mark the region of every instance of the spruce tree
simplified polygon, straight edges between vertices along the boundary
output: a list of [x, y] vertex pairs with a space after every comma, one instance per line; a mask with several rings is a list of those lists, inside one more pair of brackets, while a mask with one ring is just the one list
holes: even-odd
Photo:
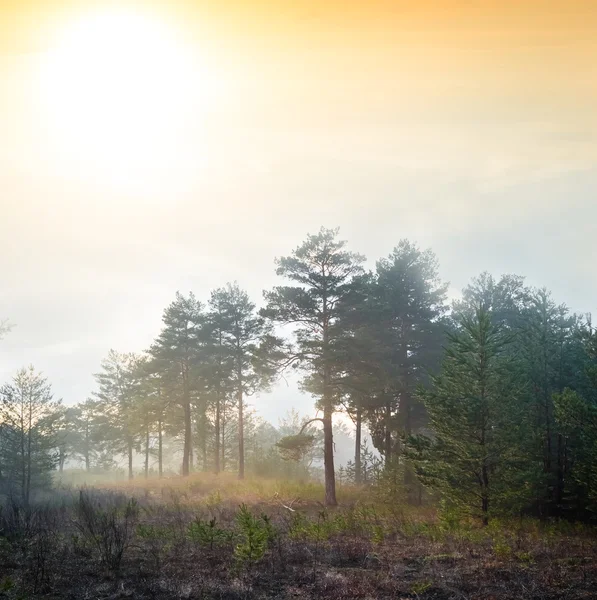
[[433, 433], [431, 437], [411, 436], [409, 456], [414, 460], [416, 472], [424, 484], [440, 490], [450, 503], [488, 523], [489, 515], [502, 504], [504, 485], [515, 462], [510, 453], [511, 432], [521, 426], [516, 406], [523, 395], [523, 387], [506, 352], [511, 339], [505, 334], [503, 326], [493, 323], [490, 312], [480, 307], [472, 317], [463, 315], [458, 321], [458, 331], [451, 334], [440, 373], [433, 379], [429, 389], [421, 389], [419, 394], [428, 413]]

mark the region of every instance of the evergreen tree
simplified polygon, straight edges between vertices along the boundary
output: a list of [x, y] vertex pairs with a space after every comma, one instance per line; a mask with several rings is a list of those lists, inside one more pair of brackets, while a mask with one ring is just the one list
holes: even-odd
[[212, 398], [214, 439], [213, 448], [215, 473], [219, 473], [223, 468], [223, 447], [222, 440], [223, 436], [222, 425], [225, 420], [226, 402], [232, 390], [231, 380], [234, 365], [231, 353], [225, 343], [225, 333], [229, 326], [229, 322], [223, 295], [217, 291], [213, 291], [210, 296], [209, 305], [208, 321], [210, 330], [210, 349], [209, 373], [207, 377], [210, 394]]
[[135, 411], [138, 389], [138, 368], [140, 357], [131, 353], [125, 354], [111, 350], [101, 364], [101, 371], [95, 376], [98, 386], [95, 396], [99, 404], [99, 409], [101, 417], [98, 423], [99, 433], [106, 441], [112, 452], [127, 456], [128, 478], [133, 479], [133, 458], [135, 449], [139, 447], [139, 432], [135, 415]]
[[492, 323], [491, 313], [480, 307], [474, 317], [464, 316], [458, 320], [458, 332], [451, 334], [440, 374], [433, 378], [431, 388], [419, 392], [428, 413], [433, 437], [411, 436], [409, 456], [414, 460], [416, 472], [425, 484], [441, 490], [450, 502], [473, 515], [479, 516], [486, 525], [491, 512], [503, 503], [504, 484], [510, 477], [510, 471], [515, 468], [516, 457], [511, 455], [509, 443], [513, 432], [521, 427], [518, 405], [523, 395], [523, 387], [507, 353], [509, 339], [501, 325]]
[[183, 454], [181, 471], [183, 475], [188, 475], [191, 467], [193, 441], [192, 436], [192, 398], [197, 389], [197, 370], [202, 357], [205, 331], [203, 327], [205, 323], [201, 302], [197, 301], [192, 293], [187, 297], [177, 292], [176, 299], [165, 309], [163, 317], [163, 328], [150, 351], [151, 356], [158, 361], [172, 385], [173, 400], [182, 410], [183, 438]]
[[99, 402], [94, 399], [89, 399], [84, 402], [68, 409], [65, 430], [68, 453], [71, 458], [83, 462], [85, 470], [88, 472], [99, 463], [99, 458], [105, 450], [105, 445], [99, 430], [102, 420]]
[[569, 358], [574, 355], [573, 339], [576, 328], [576, 319], [574, 315], [569, 315], [566, 306], [556, 304], [545, 289], [529, 290], [529, 298], [523, 313], [523, 322], [519, 338], [520, 353], [518, 359], [525, 370], [530, 389], [533, 428], [528, 440], [533, 442], [527, 448], [527, 453], [542, 467], [535, 478], [537, 507], [542, 516], [558, 515], [563, 508], [565, 473], [568, 467], [563, 446], [563, 438], [556, 432], [554, 408], [554, 394], [561, 394], [566, 387], [575, 387], [576, 376], [573, 369], [567, 369]]
[[54, 423], [58, 416], [60, 403], [54, 400], [48, 380], [31, 367], [18, 370], [11, 383], [0, 388], [0, 477], [11, 492], [17, 492], [25, 504], [29, 506], [32, 490], [50, 485], [51, 481], [50, 474], [58, 462], [57, 445]]
[[339, 400], [338, 386], [335, 382], [338, 378], [339, 365], [337, 348], [343, 329], [336, 330], [344, 305], [354, 290], [355, 279], [362, 275], [363, 256], [345, 250], [346, 242], [337, 239], [338, 231], [322, 228], [318, 234], [312, 235], [288, 257], [277, 259], [277, 274], [290, 280], [297, 285], [277, 287], [266, 293], [267, 307], [262, 314], [281, 324], [294, 326], [296, 349], [291, 358], [305, 373], [303, 387], [318, 399], [317, 406], [323, 411], [325, 495], [326, 505], [336, 505], [332, 417]]
[[584, 351], [583, 370], [584, 380], [575, 390], [568, 387], [553, 397], [556, 422], [558, 433], [564, 440], [564, 454], [567, 459], [566, 464], [567, 468], [563, 475], [563, 485], [566, 495], [567, 508], [573, 515], [595, 519], [597, 512], [597, 332], [593, 329], [590, 321], [578, 332]]
[[247, 293], [239, 288], [237, 284], [230, 284], [213, 292], [210, 303], [217, 311], [216, 330], [217, 338], [216, 342], [218, 367], [217, 374], [217, 381], [221, 388], [224, 378], [228, 381], [234, 393], [238, 414], [238, 476], [242, 479], [245, 473], [244, 428], [244, 407], [245, 397], [253, 394], [259, 390], [267, 389], [276, 371], [276, 364], [282, 343], [272, 335], [273, 326], [271, 322], [256, 312], [255, 304], [251, 302]]
[[437, 260], [431, 250], [422, 251], [408, 240], [402, 240], [388, 258], [377, 261], [375, 282], [371, 289], [373, 299], [370, 305], [373, 312], [373, 325], [383, 374], [379, 380], [385, 385], [378, 392], [378, 410], [369, 412], [376, 445], [389, 464], [394, 454], [399, 454], [401, 436], [409, 435], [426, 424], [423, 407], [415, 396], [416, 388], [427, 380], [427, 374], [439, 365], [446, 325], [442, 318], [447, 310], [446, 301], [447, 285], [442, 283], [439, 277]]

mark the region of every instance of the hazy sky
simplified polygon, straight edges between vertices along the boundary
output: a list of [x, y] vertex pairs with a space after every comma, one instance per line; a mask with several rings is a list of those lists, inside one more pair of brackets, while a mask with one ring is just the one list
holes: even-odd
[[[17, 367], [30, 363], [47, 373], [57, 394], [69, 403], [86, 399], [93, 387], [92, 375], [109, 349], [144, 350], [159, 330], [162, 310], [180, 289], [206, 299], [210, 289], [236, 279], [260, 303], [262, 289], [275, 284], [273, 257], [284, 255], [320, 226], [340, 226], [343, 236], [374, 263], [405, 236], [434, 249], [454, 294], [480, 271], [523, 273], [532, 284], [545, 285], [576, 311], [597, 311], [597, 7], [594, 0], [285, 2], [71, 2], [0, 0], [0, 314], [17, 325], [0, 346], [0, 375], [5, 381]], [[264, 417], [276, 419], [292, 404], [307, 412], [313, 402], [282, 386], [254, 403]]]

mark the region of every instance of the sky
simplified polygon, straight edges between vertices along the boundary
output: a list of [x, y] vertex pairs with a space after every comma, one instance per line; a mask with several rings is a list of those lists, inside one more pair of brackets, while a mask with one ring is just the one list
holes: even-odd
[[[557, 0], [273, 1], [115, 2], [0, 0], [0, 316], [16, 325], [0, 344], [0, 379], [5, 382], [18, 367], [32, 363], [47, 374], [57, 396], [69, 404], [83, 400], [93, 391], [93, 375], [108, 350], [143, 351], [159, 331], [162, 311], [178, 290], [207, 299], [210, 290], [235, 279], [260, 304], [263, 290], [277, 284], [273, 257], [286, 255], [311, 232], [338, 225], [353, 250], [365, 253], [371, 266], [405, 237], [437, 252], [441, 274], [454, 297], [479, 272], [526, 274], [529, 284], [549, 287], [555, 298], [579, 312], [597, 312], [597, 60], [597, 7], [592, 0]], [[310, 413], [313, 401], [282, 381], [271, 394], [252, 399], [260, 415], [275, 422], [292, 406]]]

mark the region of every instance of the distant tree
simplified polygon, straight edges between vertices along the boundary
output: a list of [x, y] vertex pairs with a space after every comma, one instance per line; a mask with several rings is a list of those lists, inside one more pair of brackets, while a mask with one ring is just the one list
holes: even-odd
[[150, 350], [151, 356], [159, 362], [164, 374], [172, 384], [173, 399], [182, 410], [183, 432], [183, 452], [181, 473], [186, 476], [190, 473], [193, 442], [192, 435], [192, 405], [193, 395], [196, 388], [197, 367], [202, 359], [202, 349], [205, 319], [202, 305], [191, 292], [187, 298], [178, 292], [174, 301], [165, 310], [163, 316], [163, 328]]
[[62, 438], [62, 443], [66, 445], [66, 454], [76, 460], [83, 462], [85, 470], [89, 472], [93, 466], [97, 465], [99, 458], [105, 450], [105, 441], [100, 432], [100, 428], [103, 421], [98, 401], [90, 398], [74, 407], [70, 407], [66, 409], [63, 423], [59, 434]]
[[10, 331], [12, 327], [8, 320], [0, 320], [0, 340]]
[[433, 437], [411, 436], [409, 440], [411, 447], [410, 456], [414, 461], [417, 474], [426, 485], [439, 489], [451, 503], [488, 523], [491, 512], [500, 502], [500, 496], [513, 465], [510, 442], [514, 430], [520, 433], [519, 402], [523, 394], [523, 388], [515, 368], [507, 354], [509, 340], [502, 326], [492, 323], [490, 311], [480, 307], [473, 317], [460, 317], [458, 331], [449, 336], [449, 343], [440, 374], [433, 378], [431, 388], [419, 392], [428, 412], [433, 433]]
[[8, 484], [9, 488], [18, 492], [25, 504], [29, 504], [32, 490], [50, 485], [50, 474], [58, 461], [54, 422], [60, 407], [60, 402], [54, 401], [50, 385], [45, 377], [30, 367], [19, 370], [10, 384], [4, 385], [0, 391], [0, 465], [1, 476]]
[[446, 324], [443, 318], [447, 310], [446, 299], [447, 286], [439, 279], [437, 259], [431, 250], [423, 251], [407, 240], [402, 240], [389, 256], [377, 262], [375, 276], [370, 292], [372, 297], [369, 303], [370, 327], [373, 331], [374, 347], [378, 362], [378, 387], [371, 390], [376, 397], [367, 413], [373, 441], [389, 466], [394, 455], [399, 456], [401, 439], [424, 426], [426, 422], [424, 408], [414, 395], [417, 387], [428, 380], [428, 373], [436, 371], [441, 359]]
[[[250, 301], [248, 294], [235, 283], [213, 291], [210, 304], [217, 312], [216, 346], [218, 350], [218, 379], [223, 383], [226, 379], [233, 389], [238, 413], [238, 476], [242, 479], [245, 473], [244, 399], [259, 390], [267, 389], [276, 373], [276, 364], [281, 355], [281, 342], [272, 334], [273, 326], [271, 322], [257, 313], [255, 304]], [[223, 372], [224, 364], [228, 370]]]
[[529, 302], [531, 292], [525, 284], [525, 277], [510, 274], [502, 275], [497, 281], [489, 272], [484, 272], [473, 278], [470, 284], [463, 289], [462, 298], [453, 303], [452, 314], [465, 316], [472, 318], [479, 307], [488, 311], [493, 322], [502, 326], [509, 331], [515, 331], [520, 329], [524, 322], [524, 311]]
[[98, 423], [100, 433], [113, 452], [125, 455], [127, 459], [129, 480], [133, 478], [133, 461], [134, 451], [139, 447], [139, 430], [135, 415], [136, 401], [138, 397], [139, 371], [140, 356], [131, 353], [125, 354], [110, 350], [108, 357], [101, 362], [101, 371], [95, 375], [98, 386], [95, 396], [99, 403], [101, 418]]
[[324, 445], [325, 503], [332, 506], [337, 504], [335, 486], [333, 430], [332, 417], [339, 401], [339, 389], [335, 382], [340, 368], [338, 363], [337, 342], [344, 334], [343, 328], [335, 330], [350, 295], [354, 293], [354, 281], [362, 275], [363, 256], [345, 250], [346, 242], [338, 240], [338, 230], [322, 228], [318, 234], [312, 235], [288, 257], [277, 259], [277, 274], [294, 282], [295, 286], [280, 286], [264, 294], [268, 305], [261, 314], [280, 324], [293, 326], [296, 348], [290, 359], [304, 371], [303, 387], [318, 399], [317, 404], [323, 413]]
[[227, 333], [231, 326], [227, 299], [222, 290], [216, 290], [211, 293], [209, 304], [208, 319], [209, 333], [209, 358], [207, 370], [207, 384], [212, 401], [213, 415], [214, 442], [213, 447], [215, 472], [219, 473], [225, 466], [225, 455], [224, 430], [226, 418], [228, 398], [233, 394], [233, 387], [232, 383], [234, 367], [234, 361], [231, 349], [227, 343]]

